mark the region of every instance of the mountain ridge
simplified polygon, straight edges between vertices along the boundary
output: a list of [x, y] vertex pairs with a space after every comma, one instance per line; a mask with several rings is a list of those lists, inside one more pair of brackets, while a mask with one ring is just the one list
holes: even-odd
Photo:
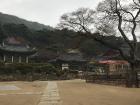
[[8, 14], [7, 14], [0, 12], [0, 24], [12, 24], [10, 23], [19, 24], [23, 24], [29, 28], [29, 29], [38, 30], [48, 29], [49, 30], [53, 30], [53, 27], [49, 26], [50, 25], [45, 25], [38, 22], [31, 21], [21, 18], [20, 17]]

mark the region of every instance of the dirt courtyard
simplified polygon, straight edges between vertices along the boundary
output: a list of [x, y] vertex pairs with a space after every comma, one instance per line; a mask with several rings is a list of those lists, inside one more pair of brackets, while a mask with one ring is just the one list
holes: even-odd
[[[46, 86], [47, 82], [43, 82], [37, 81], [39, 82], [0, 82], [0, 105], [37, 105], [39, 101], [41, 96], [42, 96], [43, 91]], [[6, 86], [3, 88], [1, 87]], [[17, 88], [17, 89], [15, 88], [16, 86]]]
[[140, 87], [139, 89], [135, 88], [116, 87], [114, 86], [101, 85], [95, 84], [85, 83], [85, 81], [77, 80], [73, 80], [75, 81], [64, 81], [58, 82], [58, 84], [60, 96], [63, 102], [62, 101], [62, 105], [140, 105]]
[[[131, 88], [119, 87], [104, 85], [102, 85], [87, 83], [86, 84], [84, 80], [68, 80], [64, 81], [54, 81], [52, 82], [56, 82], [58, 89], [59, 95], [62, 102], [61, 104], [64, 105], [140, 105], [140, 88]], [[48, 83], [47, 81], [41, 82], [43, 81], [37, 81], [35, 82], [0, 82], [0, 105], [38, 105], [39, 102], [45, 89], [48, 85]], [[8, 86], [3, 88], [1, 86]]]

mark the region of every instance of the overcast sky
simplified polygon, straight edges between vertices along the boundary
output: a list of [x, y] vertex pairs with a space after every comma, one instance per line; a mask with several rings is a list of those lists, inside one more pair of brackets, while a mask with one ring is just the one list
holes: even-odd
[[61, 15], [65, 13], [73, 11], [81, 7], [87, 7], [95, 9], [99, 2], [103, 0], [0, 0], [0, 12], [2, 12], [8, 14], [16, 15], [17, 16], [25, 19], [39, 22], [47, 25], [54, 26], [58, 23]]

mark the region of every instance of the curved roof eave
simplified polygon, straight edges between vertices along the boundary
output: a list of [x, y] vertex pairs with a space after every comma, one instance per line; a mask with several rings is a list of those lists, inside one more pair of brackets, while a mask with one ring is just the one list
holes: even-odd
[[0, 48], [0, 52], [2, 52], [10, 54], [10, 53], [13, 54], [11, 53], [20, 54], [27, 55], [31, 55], [37, 52], [37, 49], [33, 49], [25, 51], [15, 50], [11, 50], [5, 49], [1, 47]]

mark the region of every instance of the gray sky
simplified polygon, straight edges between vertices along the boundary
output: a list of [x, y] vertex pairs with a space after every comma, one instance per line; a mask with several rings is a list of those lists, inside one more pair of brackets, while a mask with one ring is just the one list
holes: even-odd
[[22, 18], [29, 20], [35, 21], [48, 25], [55, 26], [59, 21], [61, 15], [65, 13], [73, 11], [81, 7], [87, 7], [92, 8], [94, 9], [101, 0], [0, 0], [0, 12], [4, 12], [3, 13], [15, 15]]

